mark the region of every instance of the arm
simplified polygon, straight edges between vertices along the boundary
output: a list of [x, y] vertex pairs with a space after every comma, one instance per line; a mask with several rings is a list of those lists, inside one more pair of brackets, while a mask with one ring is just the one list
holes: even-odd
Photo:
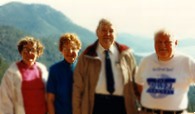
[[131, 78], [130, 78], [132, 82], [133, 86], [133, 90], [135, 95], [140, 102], [141, 97], [141, 93], [143, 88], [142, 89], [142, 85], [141, 85], [137, 83], [136, 84], [136, 79], [137, 77], [136, 76], [138, 69], [135, 58], [131, 50], [130, 51], [129, 57], [126, 57], [126, 60], [129, 65], [128, 65], [131, 72], [130, 75], [131, 73]]
[[141, 98], [141, 94], [143, 89], [143, 86], [139, 84], [136, 83], [137, 89], [138, 94], [137, 92], [136, 96], [140, 102]]
[[135, 79], [138, 77], [136, 77], [137, 69], [138, 69], [136, 66], [133, 72], [133, 76], [132, 80], [133, 80], [134, 91], [136, 96], [140, 103], [141, 98], [141, 94], [143, 89], [143, 86], [137, 83], [136, 83]]
[[47, 104], [48, 110], [48, 114], [55, 114], [55, 105], [54, 107], [55, 95], [52, 93], [47, 93]]
[[4, 75], [2, 81], [1, 81], [0, 96], [0, 111], [4, 114], [14, 114], [14, 102], [13, 104], [14, 100], [13, 95], [15, 94], [13, 88], [14, 90], [13, 84], [10, 77], [14, 76], [12, 74], [12, 72], [11, 74], [8, 70]]
[[139, 66], [139, 69], [137, 66], [134, 74], [134, 80], [133, 78], [134, 84], [134, 90], [136, 94], [136, 98], [137, 97], [140, 102], [141, 100], [141, 96], [143, 89], [143, 84], [142, 86], [143, 82], [143, 78], [141, 77], [142, 75], [142, 68], [144, 64], [143, 65], [143, 61], [142, 60]]

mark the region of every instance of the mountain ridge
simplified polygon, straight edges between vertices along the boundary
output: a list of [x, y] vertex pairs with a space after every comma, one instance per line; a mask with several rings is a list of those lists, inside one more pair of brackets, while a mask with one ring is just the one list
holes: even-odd
[[95, 39], [95, 34], [87, 29], [76, 24], [72, 22], [69, 18], [59, 11], [58, 11], [54, 9], [49, 6], [40, 4], [25, 4], [18, 2], [11, 2], [1, 6], [0, 7], [0, 25], [14, 26], [15, 27], [32, 35], [40, 38], [45, 37], [51, 37], [58, 38], [64, 33], [69, 32], [73, 32], [77, 34], [82, 40], [83, 42], [84, 40], [88, 43], [92, 43]]

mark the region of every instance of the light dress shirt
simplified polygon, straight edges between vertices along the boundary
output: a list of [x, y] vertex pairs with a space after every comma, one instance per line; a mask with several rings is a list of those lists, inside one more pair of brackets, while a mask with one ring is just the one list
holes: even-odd
[[[117, 49], [116, 45], [112, 45], [109, 50], [109, 55], [111, 60], [112, 66], [112, 68], [114, 80], [115, 85], [114, 86], [115, 90], [113, 94], [113, 95], [122, 96], [123, 96], [123, 89], [124, 87], [122, 74], [121, 70], [119, 66], [119, 51]], [[105, 50], [99, 43], [97, 49], [97, 54], [102, 63], [101, 66], [101, 70], [100, 72], [98, 81], [95, 92], [98, 94], [110, 95], [111, 94], [107, 91], [106, 80], [105, 63], [105, 54], [104, 52]]]

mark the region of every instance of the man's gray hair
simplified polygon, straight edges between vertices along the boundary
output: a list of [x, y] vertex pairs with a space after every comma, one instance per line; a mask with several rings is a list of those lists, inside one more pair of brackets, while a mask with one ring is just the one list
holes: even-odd
[[99, 23], [96, 30], [97, 30], [101, 27], [99, 26], [106, 25], [112, 25], [111, 21], [107, 19], [103, 18], [99, 21]]
[[154, 39], [155, 41], [157, 37], [162, 36], [167, 36], [171, 38], [172, 40], [176, 40], [173, 34], [170, 30], [165, 29], [161, 29], [157, 31], [154, 35]]

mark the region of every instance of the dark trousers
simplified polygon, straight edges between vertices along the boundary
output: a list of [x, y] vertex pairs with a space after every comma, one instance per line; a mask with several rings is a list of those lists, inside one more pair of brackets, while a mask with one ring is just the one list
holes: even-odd
[[94, 107], [93, 114], [126, 114], [125, 104], [124, 101], [124, 97], [120, 96], [107, 95], [95, 94], [95, 98]]

